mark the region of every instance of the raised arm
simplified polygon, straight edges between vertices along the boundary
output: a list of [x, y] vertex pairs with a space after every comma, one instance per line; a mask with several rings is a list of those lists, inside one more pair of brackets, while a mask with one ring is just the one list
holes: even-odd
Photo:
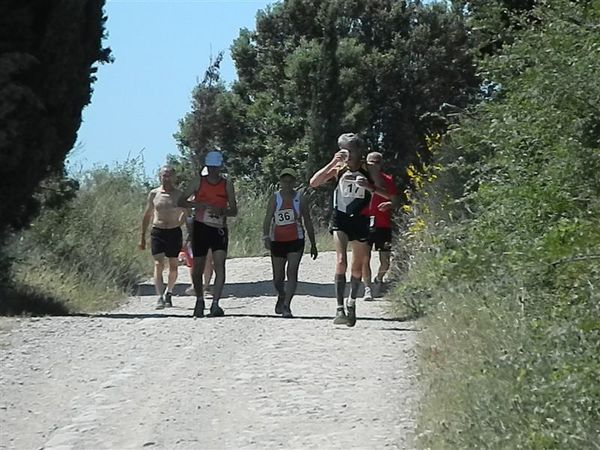
[[309, 183], [310, 187], [315, 188], [325, 183], [335, 176], [337, 172], [337, 167], [344, 161], [344, 156], [341, 152], [337, 152], [329, 163], [317, 171], [311, 178]]
[[183, 191], [181, 195], [178, 200], [177, 205], [182, 208], [189, 209], [195, 206], [195, 203], [188, 200], [191, 195], [197, 192], [200, 184], [200, 175], [196, 175], [186, 187]]

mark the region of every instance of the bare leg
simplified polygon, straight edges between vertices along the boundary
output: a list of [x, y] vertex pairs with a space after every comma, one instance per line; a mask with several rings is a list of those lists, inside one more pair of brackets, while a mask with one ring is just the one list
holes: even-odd
[[344, 307], [344, 296], [346, 280], [347, 262], [347, 254], [348, 238], [345, 232], [335, 230], [333, 234], [336, 253], [335, 283], [337, 304], [339, 309]]
[[217, 250], [212, 253], [214, 266], [215, 278], [213, 294], [213, 305], [217, 305], [221, 297], [223, 288], [225, 282], [226, 276], [225, 265], [227, 253], [225, 250]]
[[287, 281], [285, 289], [285, 305], [289, 307], [292, 299], [296, 291], [298, 280], [298, 275], [299, 267], [302, 257], [302, 252], [296, 252], [287, 254]]
[[364, 283], [366, 287], [371, 287], [371, 283], [372, 275], [370, 264], [371, 256], [371, 249], [369, 245], [368, 254], [363, 264], [362, 276]]
[[169, 265], [169, 269], [167, 285], [167, 292], [172, 292], [174, 287], [177, 280], [178, 270], [178, 258], [168, 258]]
[[283, 311], [283, 303], [285, 299], [285, 273], [286, 259], [281, 257], [273, 257], [272, 255], [271, 259], [272, 263], [273, 277], [273, 283], [277, 293], [277, 302], [275, 308], [275, 313], [280, 315]]
[[195, 293], [197, 298], [203, 298], [203, 284], [202, 275], [205, 263], [206, 263], [206, 256], [202, 257], [194, 257], [193, 264], [191, 269], [192, 281], [194, 287]]
[[164, 268], [164, 254], [159, 254], [154, 256], [154, 282], [156, 294], [159, 296], [163, 296], [164, 288], [163, 274]]
[[273, 257], [272, 255], [271, 259], [272, 263], [273, 277], [273, 283], [277, 293], [278, 297], [285, 297], [285, 273], [286, 259], [279, 257]]
[[377, 278], [381, 283], [383, 280], [383, 278], [389, 269], [390, 265], [390, 258], [391, 252], [389, 251], [380, 251], [379, 253], [379, 257], [380, 265], [378, 271]]
[[205, 267], [203, 272], [204, 278], [204, 290], [208, 290], [210, 285], [211, 279], [213, 275], [213, 263], [212, 250], [209, 249], [208, 253], [207, 254]]
[[369, 254], [369, 245], [366, 243], [357, 241], [353, 241], [352, 244], [351, 283], [350, 301], [356, 298], [362, 277], [362, 274], [364, 269], [364, 265], [370, 261], [368, 260]]

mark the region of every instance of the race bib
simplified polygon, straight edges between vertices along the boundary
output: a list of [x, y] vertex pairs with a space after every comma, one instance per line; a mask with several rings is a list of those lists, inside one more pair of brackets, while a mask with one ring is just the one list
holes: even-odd
[[293, 224], [295, 221], [295, 215], [293, 209], [282, 209], [275, 212], [275, 223], [277, 226], [281, 226]]
[[205, 209], [203, 215], [202, 221], [207, 224], [215, 226], [222, 227], [224, 224], [224, 216], [222, 215], [215, 214], [212, 210], [208, 209]]
[[343, 197], [354, 198], [358, 198], [362, 199], [365, 198], [365, 188], [359, 185], [353, 180], [342, 180], [341, 187]]

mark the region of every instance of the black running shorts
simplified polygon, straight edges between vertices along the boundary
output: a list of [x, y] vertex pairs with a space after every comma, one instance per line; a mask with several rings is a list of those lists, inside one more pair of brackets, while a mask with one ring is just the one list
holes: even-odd
[[370, 217], [358, 214], [354, 215], [350, 215], [334, 209], [332, 216], [330, 227], [330, 232], [338, 231], [342, 231], [348, 236], [348, 240], [368, 243], [369, 233]]
[[152, 255], [164, 254], [165, 256], [170, 258], [178, 256], [183, 246], [182, 237], [182, 231], [180, 227], [169, 229], [165, 229], [153, 227], [150, 234], [151, 236], [151, 251]]
[[207, 225], [205, 223], [194, 220], [192, 240], [192, 249], [194, 257], [199, 257], [206, 256], [209, 249], [213, 251], [222, 250], [227, 251], [228, 247], [228, 228], [218, 228]]
[[386, 228], [371, 228], [369, 238], [369, 242], [373, 247], [377, 251], [391, 251], [392, 237], [392, 229], [388, 227]]
[[271, 241], [271, 257], [277, 257], [286, 258], [289, 253], [303, 253], [305, 244], [305, 239], [297, 239], [299, 240], [285, 241]]

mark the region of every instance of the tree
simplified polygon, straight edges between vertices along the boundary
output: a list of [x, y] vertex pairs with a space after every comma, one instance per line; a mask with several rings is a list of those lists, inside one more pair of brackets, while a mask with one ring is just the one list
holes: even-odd
[[[428, 115], [437, 112], [442, 104], [447, 103], [463, 107], [472, 99], [479, 83], [474, 70], [467, 30], [462, 16], [441, 5], [423, 5], [419, 2], [391, 0], [345, 1], [287, 0], [257, 13], [256, 31], [243, 29], [230, 48], [239, 78], [230, 88], [220, 92], [218, 104], [220, 117], [226, 120], [215, 131], [215, 142], [223, 143], [230, 171], [245, 178], [249, 174], [261, 184], [273, 182], [279, 170], [291, 165], [308, 175], [329, 160], [336, 147], [336, 138], [341, 132], [362, 132], [371, 148], [383, 152], [390, 169], [398, 175], [411, 163], [419, 160], [419, 154], [425, 146], [425, 136], [444, 123], [430, 120]], [[184, 140], [189, 132], [182, 126], [180, 135]]]
[[3, 197], [0, 207], [0, 246], [4, 242], [9, 231], [25, 227], [39, 209], [40, 199], [36, 195], [40, 184], [51, 175], [61, 177], [64, 173], [64, 159], [75, 143], [77, 131], [80, 125], [82, 108], [90, 102], [96, 69], [93, 64], [110, 62], [110, 50], [101, 46], [104, 33], [103, 0], [5, 0], [0, 5], [0, 109], [0, 175]]

